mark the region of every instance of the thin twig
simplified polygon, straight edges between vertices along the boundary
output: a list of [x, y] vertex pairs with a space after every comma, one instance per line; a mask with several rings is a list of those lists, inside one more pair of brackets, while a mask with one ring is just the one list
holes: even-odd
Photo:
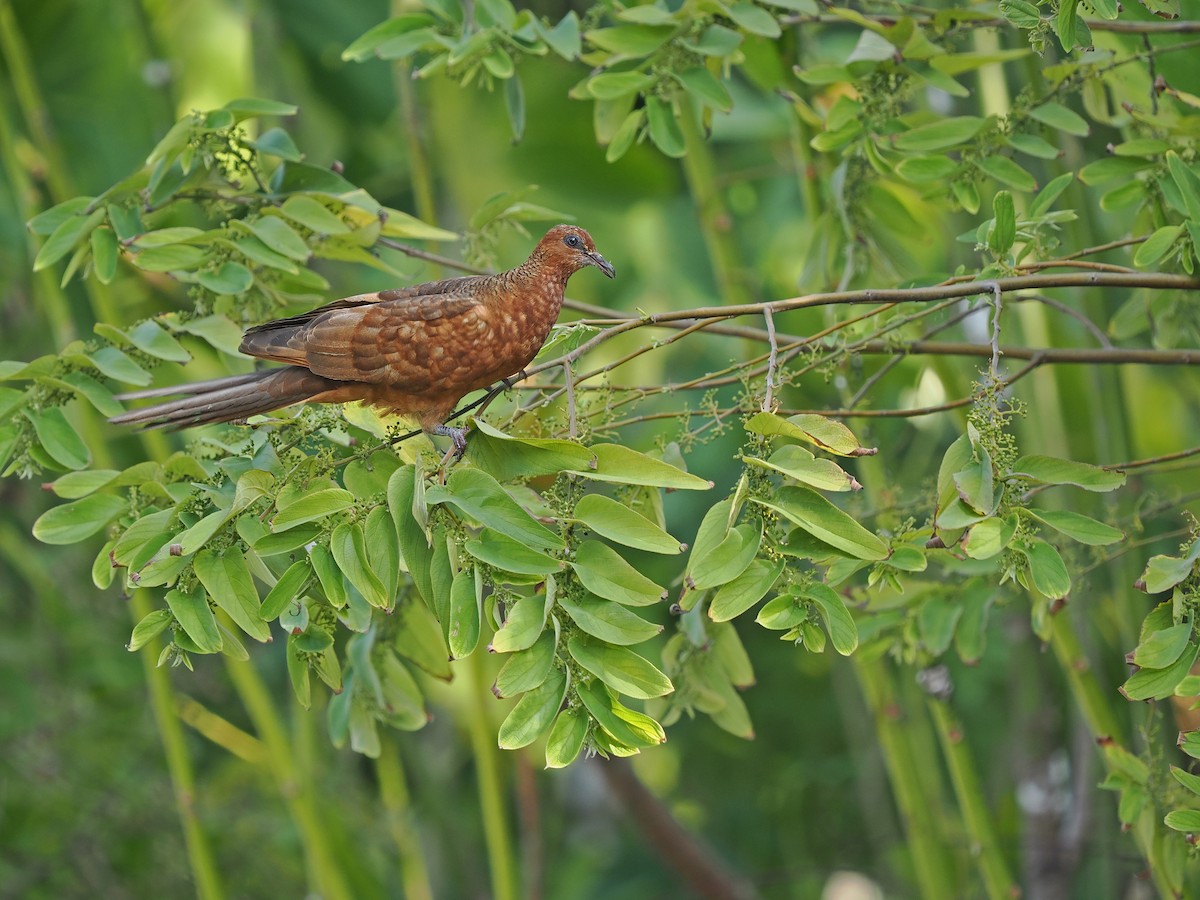
[[776, 371], [778, 360], [778, 349], [772, 312], [765, 308], [763, 314], [770, 345], [770, 350], [767, 367], [767, 372], [765, 382], [765, 394], [761, 409], [765, 412], [771, 412], [774, 404], [773, 393], [775, 385]]

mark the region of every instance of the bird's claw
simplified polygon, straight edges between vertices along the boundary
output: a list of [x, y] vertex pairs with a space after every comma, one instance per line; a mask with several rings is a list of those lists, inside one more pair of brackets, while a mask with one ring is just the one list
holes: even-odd
[[441, 465], [443, 469], [451, 463], [459, 461], [463, 456], [467, 448], [466, 428], [457, 428], [443, 424], [436, 427], [433, 433], [449, 437], [453, 445], [442, 458]]

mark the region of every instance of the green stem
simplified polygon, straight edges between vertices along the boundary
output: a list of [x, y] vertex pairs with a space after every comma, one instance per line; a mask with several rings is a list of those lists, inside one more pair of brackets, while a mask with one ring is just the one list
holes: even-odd
[[[1066, 675], [1072, 694], [1090, 729], [1097, 739], [1111, 741], [1122, 746], [1126, 743], [1107, 696], [1095, 678], [1068, 616], [1069, 607], [1053, 617], [1050, 643], [1061, 668]], [[1164, 838], [1169, 838], [1153, 803], [1148, 803], [1146, 809], [1131, 829], [1135, 842], [1148, 863], [1151, 875], [1162, 897], [1179, 897], [1177, 889], [1170, 883], [1162, 858], [1162, 846]], [[1100, 753], [1107, 772], [1113, 771], [1107, 755]]]
[[971, 853], [976, 857], [987, 895], [992, 900], [1005, 900], [1019, 895], [1020, 891], [1007, 866], [992, 827], [992, 818], [985, 802], [982, 786], [973, 760], [964, 740], [961, 725], [951, 709], [948, 702], [930, 698], [928, 705], [967, 831], [971, 840]]
[[[157, 665], [157, 659], [162, 649], [160, 641], [155, 640], [148, 643], [140, 652], [155, 722], [162, 742], [184, 835], [190, 869], [195, 882], [197, 895], [205, 900], [216, 900], [224, 895], [207, 838], [201, 827], [193, 805], [195, 790], [195, 773], [186, 747], [184, 730], [177, 716], [168, 670]], [[132, 593], [130, 607], [136, 623], [153, 609], [147, 590], [137, 590]]]
[[397, 742], [391, 734], [385, 733], [382, 740], [382, 751], [375, 763], [380, 795], [386, 815], [387, 823], [397, 850], [404, 896], [409, 900], [432, 900], [433, 893], [418, 836], [411, 822], [410, 798]]
[[740, 304], [753, 302], [752, 295], [746, 284], [739, 253], [732, 231], [732, 219], [723, 202], [718, 185], [716, 164], [702, 133], [694, 107], [688, 99], [681, 96], [678, 103], [679, 121], [684, 138], [685, 152], [682, 162], [689, 189], [696, 205], [701, 229], [709, 254], [714, 276], [721, 299], [725, 304]]
[[935, 815], [935, 807], [919, 775], [928, 762], [914, 752], [912, 730], [918, 726], [911, 716], [904, 716], [893, 683], [894, 674], [883, 660], [866, 661], [860, 653], [852, 657], [854, 668], [875, 722], [876, 732], [899, 812], [904, 825], [920, 895], [927, 900], [958, 897], [952, 874], [952, 861], [940, 837], [941, 831]]
[[241, 662], [226, 658], [226, 670], [253, 724], [258, 737], [267, 747], [272, 775], [296, 825], [303, 845], [312, 889], [326, 899], [350, 898], [354, 895], [330, 850], [331, 843], [317, 812], [312, 778], [299, 772], [287, 734], [270, 694], [251, 661]]
[[509, 829], [505, 798], [499, 770], [499, 754], [494, 731], [491, 726], [485, 699], [490, 694], [488, 677], [478, 653], [474, 653], [464, 661], [469, 672], [471, 703], [473, 708], [467, 718], [467, 725], [476, 765], [481, 808], [491, 876], [493, 900], [514, 900], [517, 896], [517, 874]]

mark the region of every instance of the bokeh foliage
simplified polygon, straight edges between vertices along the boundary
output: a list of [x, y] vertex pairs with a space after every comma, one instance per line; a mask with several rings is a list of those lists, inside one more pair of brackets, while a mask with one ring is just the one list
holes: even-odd
[[[6, 799], [6, 864], [18, 890], [60, 895], [86, 883], [219, 895], [222, 883], [280, 888], [270, 858], [304, 857], [289, 885], [334, 896], [386, 894], [397, 865], [406, 893], [655, 893], [675, 881], [587, 790], [588, 755], [636, 756], [638, 773], [766, 895], [811, 896], [835, 867], [861, 869], [900, 895], [1005, 897], [1016, 882], [1035, 895], [1113, 896], [1142, 867], [1163, 895], [1186, 890], [1190, 832], [1199, 830], [1194, 733], [1172, 748], [1198, 690], [1193, 499], [1195, 295], [1200, 216], [1193, 39], [1176, 3], [998, 3], [963, 8], [692, 1], [567, 9], [429, 0], [393, 13], [363, 4], [336, 18], [316, 4], [260, 4], [253, 13], [218, 4], [206, 15], [121, 5], [112, 43], [86, 39], [99, 22], [2, 4], [8, 247], [0, 454], [7, 475], [47, 477], [51, 508], [23, 482], [4, 483], [15, 514], [0, 538], [10, 598], [11, 671], [21, 687], [3, 731], [22, 774], [45, 746], [74, 762], [152, 742], [135, 668], [112, 662], [121, 628], [107, 586], [118, 580], [137, 614], [129, 649], [140, 650], [182, 818], [189, 870], [135, 846], [168, 803], [129, 769], [110, 774], [122, 813], [68, 877], [43, 873], [76, 780]], [[448, 242], [461, 237], [468, 267], [518, 259], [540, 227], [571, 215], [587, 226], [622, 277], [542, 351], [530, 382], [480, 412], [465, 461], [439, 474], [435, 449], [367, 409], [320, 409], [172, 438], [117, 434], [106, 424], [121, 389], [247, 371], [235, 352], [241, 328], [343, 295], [444, 272]], [[99, 683], [127, 710], [112, 723], [86, 716], [80, 736], [59, 747], [59, 696], [80, 702]], [[315, 732], [321, 722], [332, 739], [377, 761], [369, 780]], [[74, 663], [46, 685], [28, 675], [64, 649]], [[86, 545], [86, 557], [30, 548], [28, 530], [48, 545]], [[241, 799], [244, 790], [280, 799], [270, 812]], [[489, 865], [470, 872], [454, 862], [469, 850]]]

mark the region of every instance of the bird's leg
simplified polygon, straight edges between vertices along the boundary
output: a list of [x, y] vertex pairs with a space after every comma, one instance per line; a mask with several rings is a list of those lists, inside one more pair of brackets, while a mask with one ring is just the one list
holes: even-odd
[[441, 464], [443, 469], [452, 461], [457, 462], [464, 455], [467, 445], [467, 429], [454, 427], [444, 424], [440, 424], [433, 429], [433, 433], [449, 437], [452, 442], [452, 446], [442, 459]]

